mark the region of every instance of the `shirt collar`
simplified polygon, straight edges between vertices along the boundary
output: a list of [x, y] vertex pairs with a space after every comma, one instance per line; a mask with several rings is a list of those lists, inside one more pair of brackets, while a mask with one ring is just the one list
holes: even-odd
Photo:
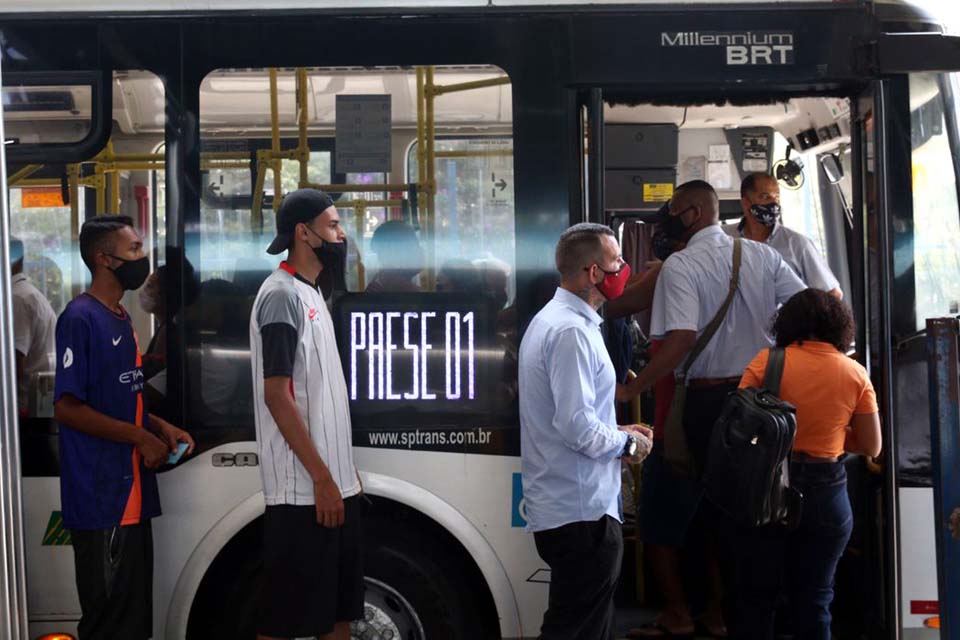
[[805, 350], [823, 352], [836, 353], [840, 353], [834, 345], [826, 342], [810, 340], [805, 340], [800, 343], [795, 343], [792, 345]]
[[[774, 225], [770, 234], [767, 239], [767, 243], [772, 239], [779, 233], [781, 226], [778, 220]], [[745, 237], [743, 232], [746, 225], [746, 219], [743, 217], [737, 226], [737, 230], [740, 237]]]
[[14, 284], [21, 282], [27, 281], [27, 277], [25, 273], [21, 273], [14, 275], [11, 280], [11, 283]]
[[293, 267], [289, 265], [287, 261], [282, 261], [279, 266], [280, 269], [286, 272], [291, 275], [295, 278], [306, 284], [315, 288], [318, 288], [319, 285], [315, 282], [312, 283], [297, 272]]
[[698, 231], [688, 240], [686, 247], [688, 248], [698, 243], [707, 241], [710, 238], [716, 236], [727, 236], [723, 229], [719, 224], [713, 224]]
[[591, 306], [578, 296], [562, 287], [558, 287], [553, 299], [569, 307], [575, 312], [582, 316], [597, 326], [601, 326], [603, 319]]

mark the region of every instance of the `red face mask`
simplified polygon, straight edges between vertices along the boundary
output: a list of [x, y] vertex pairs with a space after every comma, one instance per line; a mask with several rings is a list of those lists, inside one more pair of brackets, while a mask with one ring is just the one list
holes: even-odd
[[603, 280], [595, 286], [608, 301], [615, 300], [621, 296], [625, 288], [627, 282], [631, 274], [631, 270], [629, 264], [624, 264], [622, 268], [616, 272], [609, 272], [604, 270], [598, 266], [605, 275]]

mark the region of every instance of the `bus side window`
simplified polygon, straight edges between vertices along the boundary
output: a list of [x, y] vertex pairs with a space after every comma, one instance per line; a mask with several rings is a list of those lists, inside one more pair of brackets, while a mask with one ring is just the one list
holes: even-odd
[[955, 114], [954, 108], [947, 110], [940, 82], [951, 84], [955, 92], [958, 86], [956, 74], [911, 74], [910, 79], [910, 90], [914, 227], [915, 238], [914, 248], [917, 330], [924, 328], [927, 318], [957, 314], [960, 310], [960, 217], [954, 161], [944, 113]]

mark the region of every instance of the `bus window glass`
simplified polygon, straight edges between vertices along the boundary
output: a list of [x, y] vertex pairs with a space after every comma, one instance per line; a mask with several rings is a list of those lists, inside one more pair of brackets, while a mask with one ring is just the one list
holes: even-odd
[[[462, 255], [474, 255], [493, 264], [512, 255], [515, 240], [514, 227], [512, 140], [508, 135], [480, 137], [438, 139], [436, 143], [437, 158], [436, 167], [437, 194], [436, 203], [437, 248], [441, 262]], [[416, 182], [418, 175], [417, 146], [414, 142], [407, 153], [407, 173], [411, 182]], [[508, 294], [512, 299], [514, 288], [512, 277], [508, 282]]]
[[911, 74], [910, 80], [911, 125], [914, 226], [915, 239], [914, 246], [917, 330], [923, 328], [927, 318], [957, 314], [960, 308], [960, 222], [955, 171], [948, 133], [944, 121], [945, 106], [940, 81], [949, 81], [949, 77], [935, 74]]
[[[205, 183], [199, 230], [187, 233], [188, 256], [197, 263], [201, 294], [187, 313], [188, 408], [202, 448], [225, 440], [232, 429], [250, 432], [253, 424], [248, 325], [258, 288], [284, 256], [270, 256], [265, 250], [275, 232], [273, 167], [279, 167], [283, 195], [301, 186], [328, 185], [348, 237], [346, 290], [328, 297], [351, 401], [354, 427], [367, 446], [411, 446], [447, 450], [500, 447], [515, 435], [516, 417], [516, 356], [518, 336], [515, 301], [514, 212], [510, 83], [503, 72], [493, 67], [432, 67], [434, 84], [449, 86], [484, 80], [492, 85], [441, 94], [434, 99], [435, 170], [420, 175], [416, 149], [431, 147], [425, 132], [418, 144], [418, 115], [426, 117], [426, 108], [417, 105], [417, 69], [388, 68], [289, 69], [277, 72], [277, 121], [282, 151], [273, 152], [270, 81], [268, 70], [215, 71], [201, 85], [201, 136], [203, 150], [241, 149], [245, 152], [217, 159], [229, 165], [217, 168], [212, 156], [202, 157]], [[336, 130], [339, 96], [377, 96], [381, 105], [389, 95], [389, 118], [360, 129], [353, 143]], [[365, 162], [362, 139], [372, 133], [389, 140], [388, 158]], [[307, 131], [301, 136], [296, 97], [305, 81]], [[301, 182], [299, 139], [307, 138], [309, 149], [306, 183]], [[442, 430], [458, 424], [458, 435]], [[456, 135], [467, 128], [472, 137]]]
[[[69, 164], [50, 162], [45, 164], [9, 165], [9, 202], [11, 233], [22, 248], [22, 262], [15, 279], [23, 295], [42, 295], [43, 302], [31, 301], [29, 323], [18, 323], [14, 335], [28, 352], [21, 376], [20, 410], [23, 417], [52, 417], [53, 367], [52, 324], [68, 303], [89, 285], [90, 275], [79, 254], [78, 240], [80, 227], [90, 217], [102, 214], [128, 215], [144, 238], [148, 254], [154, 257], [155, 221], [153, 175], [163, 172], [162, 151], [157, 154], [164, 133], [164, 91], [162, 81], [149, 71], [114, 71], [114, 94], [125, 99], [115, 101], [112, 117], [114, 124], [108, 145], [85, 161]], [[40, 144], [77, 142], [86, 135], [90, 122], [90, 87], [54, 86], [3, 89], [4, 115], [7, 134], [22, 143]], [[137, 291], [126, 294], [121, 304], [128, 310], [144, 351], [154, 341], [156, 317], [141, 308]], [[39, 367], [37, 333], [51, 333], [47, 366]], [[23, 296], [14, 295], [15, 312], [25, 308]]]

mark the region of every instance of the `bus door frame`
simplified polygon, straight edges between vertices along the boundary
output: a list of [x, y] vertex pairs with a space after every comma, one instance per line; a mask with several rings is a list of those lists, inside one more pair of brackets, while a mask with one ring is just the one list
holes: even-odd
[[[28, 638], [27, 603], [20, 460], [19, 432], [17, 411], [16, 374], [12, 305], [12, 274], [10, 260], [10, 223], [7, 188], [6, 152], [0, 155], [0, 182], [3, 186], [3, 196], [0, 200], [0, 327], [10, 328], [0, 333], [0, 424], [0, 562], [3, 578], [0, 582], [0, 638]], [[0, 105], [0, 140], [6, 140], [1, 109]]]
[[[904, 273], [894, 262], [895, 230], [891, 225], [909, 211], [912, 223], [912, 183], [909, 164], [895, 159], [911, 158], [910, 133], [909, 73], [952, 73], [960, 71], [960, 37], [931, 33], [880, 34], [871, 46], [868, 57], [875, 73], [883, 78], [874, 82], [870, 90], [880, 108], [877, 113], [881, 126], [875, 127], [878, 176], [876, 193], [880, 226], [879, 239], [887, 260], [881, 262], [883, 344], [889, 347], [881, 351], [884, 371], [893, 372], [893, 341], [903, 320], [893, 316], [891, 294], [897, 298], [897, 309], [906, 310], [914, 331], [916, 326], [915, 304], [907, 304], [894, 292], [896, 285], [891, 274]], [[957, 390], [957, 380], [942, 380], [943, 371], [957, 372], [955, 332], [952, 351], [939, 349], [945, 340], [943, 322], [929, 320], [927, 326], [938, 329], [927, 336], [930, 395], [930, 415], [940, 629], [942, 638], [953, 637], [960, 626], [960, 533], [953, 538], [949, 524], [950, 516], [960, 505], [960, 472], [956, 456], [960, 448], [960, 427], [958, 423], [958, 397], [942, 394], [946, 384]], [[896, 451], [895, 432], [891, 425], [885, 425], [885, 447], [894, 454], [886, 458], [894, 464], [885, 477], [885, 498], [895, 511], [886, 514], [888, 549], [895, 553], [897, 596], [894, 621], [899, 618], [899, 533], [895, 510], [897, 494]], [[945, 117], [945, 123], [952, 150], [958, 195], [960, 201], [960, 136], [955, 118]], [[883, 394], [885, 415], [893, 416], [892, 376], [885, 374]], [[938, 361], [946, 353], [952, 354], [953, 361], [946, 364]], [[941, 89], [948, 98], [950, 86], [942, 84]], [[913, 279], [911, 267], [905, 274]], [[949, 400], [950, 406], [942, 406], [945, 399]], [[888, 167], [887, 159], [895, 160]]]

